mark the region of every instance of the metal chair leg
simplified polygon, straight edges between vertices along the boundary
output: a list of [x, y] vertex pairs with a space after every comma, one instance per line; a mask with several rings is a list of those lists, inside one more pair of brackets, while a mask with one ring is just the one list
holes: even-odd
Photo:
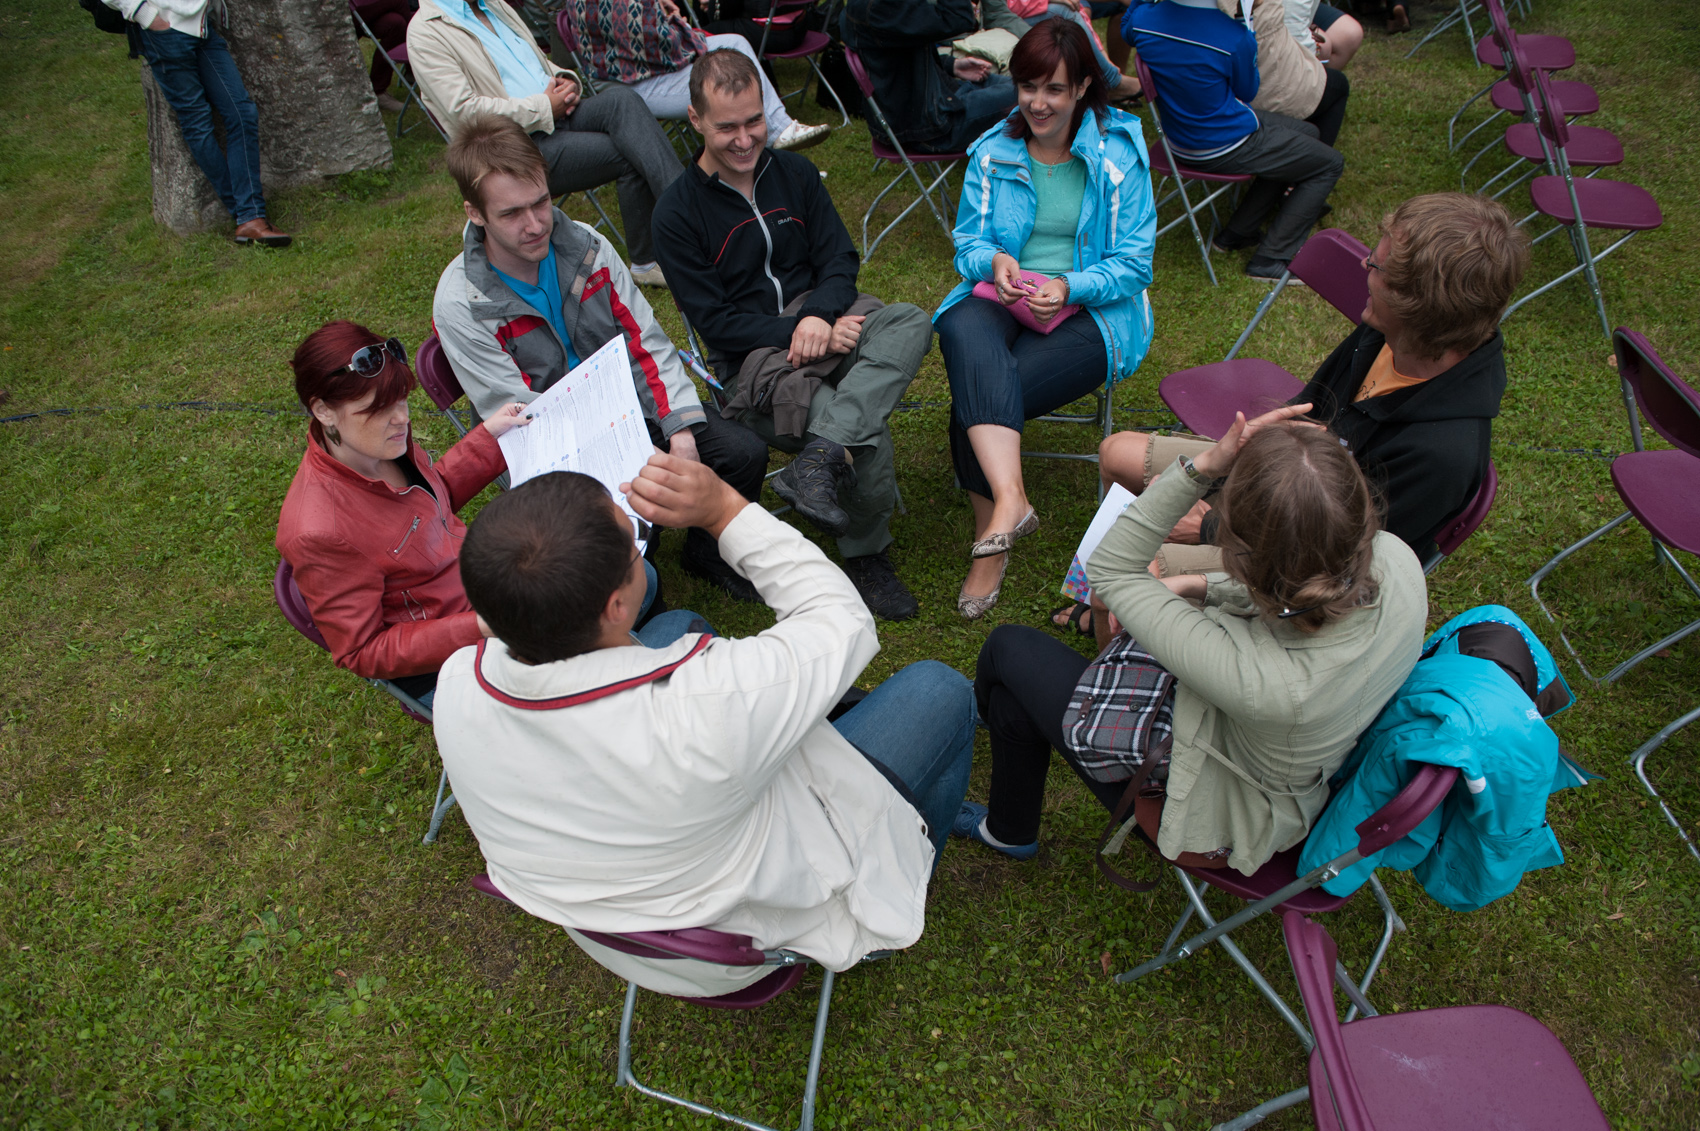
[[423, 840], [423, 844], [433, 844], [437, 841], [442, 823], [446, 815], [457, 803], [453, 794], [449, 793], [445, 800], [444, 795], [448, 782], [445, 768], [440, 775], [439, 785], [427, 833]]
[[1211, 1131], [1245, 1131], [1261, 1122], [1272, 1114], [1307, 1101], [1310, 1097], [1310, 1089], [1306, 1086], [1289, 1092], [1257, 1106], [1231, 1120], [1214, 1126]]
[[1666, 726], [1634, 752], [1629, 759], [1636, 775], [1643, 786], [1659, 805], [1669, 823], [1676, 829], [1690, 853], [1700, 860], [1700, 850], [1648, 778], [1645, 769], [1646, 759], [1675, 733], [1700, 718], [1700, 708], [1696, 708]]

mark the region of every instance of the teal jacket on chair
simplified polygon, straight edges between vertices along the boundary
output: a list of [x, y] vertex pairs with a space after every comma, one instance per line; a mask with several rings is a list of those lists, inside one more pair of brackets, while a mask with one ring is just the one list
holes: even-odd
[[[1298, 864], [1300, 875], [1340, 855], [1359, 842], [1355, 827], [1398, 793], [1415, 771], [1412, 762], [1459, 767], [1460, 778], [1442, 805], [1405, 838], [1322, 885], [1332, 895], [1347, 895], [1359, 888], [1377, 866], [1412, 871], [1433, 899], [1459, 912], [1477, 909], [1515, 889], [1524, 872], [1563, 863], [1563, 853], [1544, 816], [1549, 794], [1596, 778], [1560, 752], [1557, 737], [1544, 720], [1575, 701], [1550, 652], [1516, 614], [1502, 606], [1482, 606], [1455, 617], [1425, 640], [1422, 660], [1360, 741], [1338, 775], [1334, 796], [1307, 839]], [[1459, 633], [1474, 626], [1502, 625], [1519, 633], [1533, 661], [1533, 696], [1499, 662], [1459, 653]]]
[[[1075, 243], [1075, 270], [1064, 274], [1069, 286], [1068, 302], [1083, 305], [1097, 324], [1105, 341], [1109, 379], [1112, 385], [1136, 371], [1148, 351], [1155, 329], [1146, 290], [1152, 279], [1156, 218], [1148, 155], [1139, 118], [1113, 107], [1102, 117], [1086, 112], [1070, 150], [1085, 163], [1087, 176]], [[954, 233], [954, 267], [964, 280], [945, 297], [933, 319], [969, 296], [976, 281], [990, 281], [993, 257], [999, 250], [1018, 258], [1032, 232], [1037, 207], [1024, 140], [1007, 136], [1001, 122], [970, 146]]]

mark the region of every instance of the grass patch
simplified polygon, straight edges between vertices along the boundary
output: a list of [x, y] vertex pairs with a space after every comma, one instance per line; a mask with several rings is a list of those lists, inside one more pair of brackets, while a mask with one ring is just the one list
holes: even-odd
[[[270, 601], [276, 514], [304, 443], [285, 361], [303, 335], [330, 317], [351, 317], [415, 345], [426, 332], [436, 277], [458, 246], [461, 213], [436, 140], [420, 130], [399, 143], [394, 170], [276, 196], [272, 215], [298, 242], [279, 254], [234, 248], [222, 232], [179, 240], [152, 224], [138, 67], [74, 5], [8, 0], [0, 9], [0, 224], [0, 381], [13, 411], [107, 408], [0, 425], [0, 737], [0, 1123], [23, 1128], [634, 1127], [708, 1125], [611, 1088], [621, 986], [549, 927], [470, 893], [479, 850], [457, 813], [434, 849], [418, 844], [439, 770], [431, 735], [292, 633]], [[1056, 774], [1038, 860], [1021, 866], [957, 844], [944, 856], [919, 945], [840, 980], [823, 1076], [821, 1127], [1204, 1127], [1302, 1082], [1305, 1062], [1290, 1034], [1223, 954], [1211, 951], [1131, 987], [1104, 978], [1154, 953], [1181, 904], [1174, 886], [1130, 898], [1099, 881], [1089, 859], [1101, 816], [1070, 774]], [[1631, 748], [1694, 703], [1700, 657], [1687, 641], [1604, 691], [1588, 687], [1556, 727], [1567, 749], [1608, 779], [1549, 807], [1568, 860], [1480, 913], [1447, 913], [1401, 875], [1388, 886], [1411, 931], [1395, 939], [1375, 1000], [1385, 1010], [1495, 1001], [1529, 1011], [1560, 1033], [1618, 1129], [1700, 1124], [1700, 871], [1623, 764]], [[1506, 324], [1511, 382], [1495, 437], [1502, 495], [1482, 530], [1431, 580], [1431, 624], [1483, 601], [1511, 604], [1555, 644], [1523, 582], [1552, 552], [1618, 512], [1605, 458], [1629, 445], [1615, 379], [1582, 286], [1568, 284]], [[1527, 28], [1569, 35], [1582, 59], [1570, 77], [1594, 83], [1631, 157], [1618, 174], [1656, 193], [1667, 222], [1607, 261], [1603, 275], [1612, 317], [1646, 332], [1682, 373], [1700, 376], [1700, 302], [1685, 254], [1697, 237], [1695, 15], [1655, 0], [1547, 0]], [[1459, 161], [1444, 148], [1445, 116], [1484, 80], [1455, 34], [1404, 60], [1409, 42], [1373, 34], [1353, 66], [1344, 176], [1330, 222], [1369, 238], [1380, 215], [1406, 195], [1455, 186]], [[964, 624], [953, 611], [972, 519], [948, 469], [946, 383], [935, 351], [894, 423], [907, 516], [896, 519], [894, 558], [923, 605], [918, 620], [887, 626], [865, 685], [928, 656], [969, 672], [990, 623]], [[645, 995], [640, 1006], [637, 1068], [646, 1080], [775, 1122], [794, 1120], [813, 1007], [808, 988], [752, 1015], [722, 1015]], [[1216, 289], [1179, 233], [1160, 243], [1152, 298], [1160, 327], [1148, 361], [1117, 393], [1119, 427], [1170, 424], [1155, 390], [1164, 373], [1220, 358], [1264, 291], [1219, 257]], [[1566, 565], [1547, 587], [1591, 663], [1605, 666], [1696, 614], [1632, 525]], [[1040, 623], [1093, 502], [1089, 466], [1034, 461], [1025, 470], [1045, 528], [1020, 546], [991, 622]], [[946, 239], [912, 217], [863, 269], [864, 289], [931, 308], [953, 284]], [[1320, 299], [1285, 295], [1247, 350], [1307, 373], [1345, 330]], [[852, 229], [879, 186], [859, 124], [811, 152]], [[669, 598], [736, 634], [760, 630], [768, 614], [733, 604], [679, 572], [671, 534], [662, 569]], [[1700, 815], [1700, 732], [1670, 741], [1652, 769], [1679, 815]], [[1362, 962], [1379, 924], [1367, 899], [1328, 922], [1349, 961]], [[1237, 935], [1278, 986], [1292, 986], [1271, 919]], [[1089, 451], [1086, 429], [1035, 425], [1029, 446]], [[453, 436], [419, 397], [417, 431], [439, 452]], [[1541, 245], [1534, 276], [1563, 269], [1563, 239]], [[248, 406], [229, 411], [141, 408], [181, 400]], [[1309, 1126], [1303, 1107], [1267, 1126]]]

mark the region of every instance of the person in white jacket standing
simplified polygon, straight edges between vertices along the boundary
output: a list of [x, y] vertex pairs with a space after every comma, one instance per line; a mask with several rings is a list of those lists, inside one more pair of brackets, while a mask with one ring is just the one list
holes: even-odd
[[[261, 182], [257, 112], [227, 45], [209, 15], [225, 16], [224, 0], [102, 0], [140, 28], [140, 49], [162, 94], [173, 110], [188, 150], [237, 224], [233, 238], [238, 245], [289, 246], [292, 237], [274, 228], [268, 220]], [[214, 131], [212, 110], [216, 108], [225, 128], [225, 146], [221, 149]]]
[[717, 996], [752, 984], [767, 970], [637, 958], [605, 948], [578, 933], [712, 928], [749, 935], [762, 948], [791, 948], [834, 970], [846, 970], [871, 951], [907, 947], [922, 934], [927, 883], [967, 787], [976, 714], [968, 680], [942, 663], [924, 660], [895, 674], [834, 723], [826, 716], [879, 649], [872, 618], [846, 576], [797, 531], [750, 503], [700, 463], [658, 453], [625, 489], [637, 513], [661, 525], [702, 527], [718, 539], [721, 553], [777, 613], [776, 625], [753, 638], [720, 639], [688, 611], [664, 613], [632, 636], [644, 580], [631, 522], [595, 479], [564, 471], [541, 476], [497, 497], [477, 516], [462, 551], [461, 572], [469, 600], [496, 637], [453, 654], [441, 670], [434, 707], [436, 742], [495, 885], [526, 912], [561, 925], [602, 966], [653, 991], [685, 996]]

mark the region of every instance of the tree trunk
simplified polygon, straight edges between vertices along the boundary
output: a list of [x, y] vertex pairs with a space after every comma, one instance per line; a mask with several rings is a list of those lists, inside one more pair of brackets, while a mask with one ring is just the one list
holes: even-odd
[[[315, 183], [356, 169], [388, 167], [394, 155], [372, 91], [346, 4], [337, 0], [234, 0], [229, 6], [230, 27], [220, 27], [258, 112], [262, 181], [268, 196], [283, 188]], [[144, 61], [142, 79], [148, 118], [154, 219], [180, 234], [202, 231], [231, 220], [187, 149], [175, 118]]]

